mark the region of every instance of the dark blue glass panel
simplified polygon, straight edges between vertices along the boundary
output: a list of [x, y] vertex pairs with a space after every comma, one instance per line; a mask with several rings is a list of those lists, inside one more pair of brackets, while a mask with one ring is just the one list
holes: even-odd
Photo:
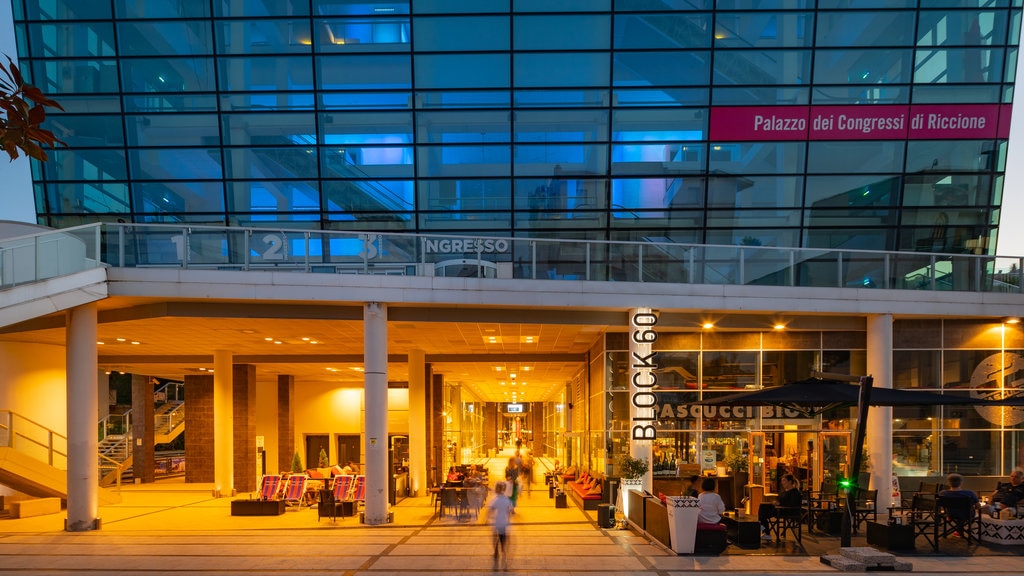
[[411, 144], [413, 140], [412, 133], [412, 112], [380, 112], [348, 113], [338, 112], [320, 115], [320, 143], [330, 145], [395, 144]]
[[614, 49], [664, 49], [711, 48], [711, 14], [673, 14], [655, 13], [653, 14], [622, 14], [615, 16], [614, 37]]
[[[87, 95], [83, 96], [60, 96], [60, 102], [65, 112], [70, 114], [81, 113], [104, 114], [102, 113], [119, 114], [122, 110], [120, 97], [115, 95]], [[57, 117], [63, 113], [54, 109], [47, 110], [47, 117]], [[120, 122], [119, 118], [114, 121]]]
[[326, 110], [362, 110], [385, 109], [407, 109], [411, 107], [412, 96], [407, 92], [380, 92], [376, 93], [360, 92], [340, 92], [338, 93], [321, 93], [322, 108]]
[[710, 74], [710, 52], [616, 52], [614, 59], [614, 86], [619, 87], [708, 85]]
[[708, 106], [710, 91], [706, 88], [694, 88], [690, 89], [680, 88], [647, 89], [639, 88], [637, 89], [618, 89], [614, 91], [615, 104], [620, 107], [633, 106], [647, 107], [652, 106]]
[[217, 21], [216, 26], [216, 45], [218, 54], [284, 54], [309, 53], [312, 48], [312, 37], [309, 20], [291, 20]]
[[859, 10], [848, 12], [823, 12], [818, 15], [816, 34], [816, 45], [821, 46], [852, 47], [857, 46], [877, 46], [881, 44], [895, 46], [912, 46], [914, 42], [914, 27], [915, 13], [911, 11], [881, 11], [873, 12]]
[[736, 246], [756, 240], [761, 246], [798, 246], [802, 229], [796, 228], [771, 228], [767, 229], [751, 228], [748, 224], [735, 229], [709, 229], [706, 233], [704, 242], [714, 245], [727, 246]]
[[867, 167], [876, 172], [901, 172], [903, 164], [903, 142], [878, 142], [865, 141], [861, 142], [809, 142], [808, 148], [807, 173], [837, 173], [850, 172], [852, 167]]
[[478, 88], [492, 88], [507, 87], [509, 83], [509, 54], [455, 54], [433, 55], [422, 54], [415, 57], [416, 88], [421, 89]]
[[130, 146], [162, 147], [181, 146], [220, 146], [220, 134], [218, 116], [214, 114], [154, 114], [152, 115], [130, 115], [125, 118], [125, 128]]
[[707, 132], [707, 109], [678, 109], [664, 108], [651, 110], [616, 110], [613, 115], [612, 141], [621, 142], [688, 141], [705, 140]]
[[591, 89], [575, 90], [571, 89], [549, 90], [535, 90], [516, 90], [514, 96], [515, 106], [520, 108], [533, 107], [554, 108], [607, 106], [609, 102], [608, 90]]
[[322, 169], [324, 177], [339, 178], [409, 178], [414, 176], [413, 153], [413, 146], [363, 146], [347, 145], [343, 147], [338, 146], [324, 147], [322, 151]]
[[513, 22], [514, 35], [512, 47], [516, 50], [575, 50], [606, 49], [610, 48], [610, 16], [602, 14], [578, 15], [515, 16]]
[[[28, 20], [57, 20], [70, 21], [111, 19], [111, 7], [109, 2], [84, 2], [80, 0], [30, 0], [25, 3], [25, 14]], [[21, 5], [20, 1], [14, 4]]]
[[213, 0], [214, 15], [218, 17], [250, 17], [279, 16], [283, 14], [291, 16], [301, 16], [310, 14], [308, 0], [273, 0], [269, 2], [262, 0]]
[[612, 175], [660, 175], [704, 172], [706, 164], [707, 145], [703, 143], [656, 143], [638, 144], [618, 144], [612, 146]]
[[521, 110], [515, 113], [514, 129], [516, 142], [585, 142], [608, 141], [608, 110], [557, 110], [553, 111]]
[[513, 9], [517, 12], [566, 12], [599, 11], [607, 11], [611, 9], [611, 0], [515, 0]]
[[822, 176], [808, 176], [806, 182], [805, 206], [816, 208], [830, 208], [875, 207], [896, 205], [898, 201], [899, 179], [890, 175], [876, 174], [852, 174], [850, 175]]
[[680, 11], [711, 10], [714, 6], [714, 0], [614, 0], [614, 7], [616, 11]]
[[737, 174], [794, 174], [803, 172], [806, 162], [805, 142], [769, 143], [732, 143], [712, 142], [709, 153], [709, 172], [714, 173]]
[[611, 196], [612, 210], [647, 210], [654, 209], [659, 211], [637, 215], [641, 218], [664, 217], [663, 209], [691, 209], [703, 207], [704, 203], [705, 178], [696, 176], [687, 177], [650, 178], [632, 179], [620, 178], [612, 180]]
[[319, 168], [314, 149], [295, 146], [287, 147], [269, 147], [225, 148], [224, 152], [226, 172], [229, 178], [250, 179], [260, 178], [277, 179], [303, 179], [316, 178], [319, 174]]
[[418, 51], [465, 51], [488, 50], [508, 50], [510, 45], [509, 20], [507, 16], [425, 16], [414, 19], [415, 35], [414, 47]]
[[108, 115], [90, 115], [82, 116], [67, 114], [49, 116], [46, 122], [51, 130], [55, 130], [57, 135], [66, 142], [69, 148], [73, 149], [97, 147], [118, 147], [124, 145], [124, 136], [121, 124], [121, 117]]
[[821, 84], [888, 84], [909, 83], [912, 51], [907, 49], [827, 49], [816, 51], [814, 66], [814, 83]]
[[284, 111], [295, 110], [309, 110], [315, 107], [314, 93], [310, 92], [303, 93], [293, 92], [285, 93], [222, 94], [221, 99], [221, 109], [242, 111], [251, 110], [280, 110]]
[[722, 175], [710, 177], [708, 181], [708, 196], [707, 203], [709, 207], [732, 208], [797, 208], [802, 206], [804, 180], [802, 176], [742, 176]]
[[[923, 8], [981, 8], [1006, 7], [1011, 4], [1011, 0], [921, 0], [920, 5]], [[1014, 6], [1020, 6], [1019, 0], [1014, 0]]]
[[[504, 211], [483, 212], [455, 211], [421, 212], [417, 219], [418, 225], [421, 230], [427, 233], [437, 230], [448, 231], [457, 228], [460, 234], [465, 234], [478, 232], [495, 234], [493, 231], [500, 231], [499, 236], [508, 236], [507, 232], [512, 226], [512, 216], [510, 212]], [[466, 256], [475, 258], [475, 252]], [[434, 274], [439, 275], [436, 269]]]
[[136, 212], [156, 213], [205, 212], [224, 212], [224, 197], [222, 182], [137, 182], [132, 185], [132, 197]]
[[460, 211], [511, 210], [511, 188], [509, 179], [449, 179], [447, 180], [420, 180], [418, 184], [417, 202], [419, 210], [431, 210], [450, 211], [457, 215]]
[[985, 83], [1002, 81], [1003, 49], [962, 48], [964, 49], [930, 50], [916, 50], [915, 63], [914, 83]]
[[557, 87], [590, 86], [603, 87], [609, 85], [609, 53], [520, 53], [514, 55], [515, 69], [515, 87]]
[[48, 60], [44, 61], [34, 60], [32, 64], [29, 79], [46, 94], [53, 96], [58, 94], [91, 93], [117, 93], [119, 89], [117, 74], [118, 67], [116, 60]]
[[[588, 175], [572, 174], [556, 166], [553, 172], [548, 178], [525, 179], [517, 179], [515, 183], [515, 210], [554, 211], [587, 211], [602, 210], [608, 208], [608, 181], [604, 179], [594, 179]], [[588, 215], [593, 218], [593, 214]]]
[[415, 100], [417, 108], [424, 109], [459, 108], [506, 108], [510, 106], [510, 92], [506, 90], [497, 90], [495, 91], [471, 91], [417, 92]]
[[400, 14], [409, 14], [409, 0], [378, 0], [371, 3], [364, 0], [313, 0], [313, 12], [317, 15], [345, 15], [368, 16], [386, 16]]
[[[858, 84], [860, 85], [828, 86], [816, 85], [812, 93], [812, 104], [905, 104], [910, 102], [910, 85], [872, 84]], [[921, 103], [916, 98], [915, 102]]]
[[55, 181], [68, 180], [104, 181], [109, 180], [127, 180], [128, 175], [124, 150], [118, 149], [91, 149], [71, 150], [58, 148], [48, 152], [49, 162], [39, 163], [47, 180]]
[[318, 31], [317, 42], [317, 50], [322, 53], [339, 52], [408, 52], [410, 48], [411, 31], [408, 17], [390, 18], [371, 18], [342, 18], [316, 21], [314, 29]]
[[993, 204], [992, 193], [992, 179], [990, 175], [956, 174], [934, 174], [930, 172], [926, 174], [905, 175], [902, 199], [902, 206], [958, 206], [962, 207], [983, 206]]
[[213, 58], [185, 58], [153, 58], [121, 60], [121, 68], [125, 92], [168, 93], [203, 91], [214, 91], [216, 87]]
[[916, 0], [859, 0], [853, 4], [848, 0], [818, 0], [818, 5], [819, 9], [847, 9], [870, 10], [878, 8], [911, 8], [916, 6]]
[[995, 145], [993, 141], [987, 140], [972, 141], [964, 140], [947, 141], [943, 140], [916, 140], [907, 143], [906, 173], [915, 173], [927, 170], [932, 171], [986, 172], [993, 169]]
[[508, 12], [510, 0], [411, 0], [414, 14], [461, 13], [495, 13]]
[[113, 26], [108, 22], [85, 22], [74, 25], [49, 23], [35, 24], [31, 23], [26, 25], [30, 41], [29, 45], [32, 54], [63, 58], [70, 57], [110, 57], [115, 55]]
[[[325, 215], [327, 220], [322, 227], [327, 230], [337, 230], [352, 231], [365, 230], [375, 232], [393, 231], [398, 232], [416, 231], [416, 223], [412, 213], [367, 213], [363, 212], [349, 213], [327, 212]], [[332, 246], [336, 243], [331, 241]]]
[[411, 88], [411, 64], [409, 55], [331, 55], [317, 58], [318, 83], [321, 89], [334, 90], [360, 90], [405, 89]]
[[814, 18], [812, 14], [800, 12], [758, 12], [754, 13], [718, 13], [715, 20], [715, 47], [743, 48], [810, 47], [813, 40]]
[[285, 56], [263, 57], [256, 56], [252, 57], [240, 57], [218, 58], [218, 67], [221, 90], [240, 91], [289, 91], [313, 89], [313, 80], [312, 59], [307, 56]]
[[[713, 84], [761, 85], [765, 86], [785, 84], [804, 84], [809, 82], [812, 56], [810, 50], [721, 50], [715, 52]], [[819, 59], [814, 63], [818, 66]]]
[[940, 84], [928, 84], [926, 85], [913, 85], [912, 90], [912, 98], [914, 103], [919, 104], [928, 103], [947, 104], [951, 102], [962, 103], [1001, 103], [1002, 86], [996, 84], [980, 85]]
[[917, 46], [977, 46], [1000, 45], [1006, 43], [1006, 32], [1009, 19], [1007, 11], [966, 11], [962, 12], [943, 10], [939, 11], [921, 11], [918, 18]]
[[417, 146], [416, 157], [418, 175], [422, 177], [485, 177], [510, 176], [511, 147], [507, 145]]
[[316, 145], [316, 122], [315, 115], [311, 113], [277, 113], [261, 112], [259, 113], [238, 113], [221, 115], [224, 143], [229, 146], [243, 146], [247, 145], [266, 146], [292, 146], [301, 147]]
[[132, 19], [137, 18], [153, 18], [157, 19], [170, 18], [202, 18], [210, 16], [210, 7], [208, 2], [140, 2], [136, 0], [114, 0], [114, 11], [118, 18]]
[[204, 55], [213, 53], [213, 41], [210, 23], [206, 21], [151, 22], [149, 21], [119, 22], [117, 28], [120, 53], [135, 56], [159, 56]]
[[249, 182], [232, 182], [228, 183], [227, 209], [230, 212], [279, 211], [287, 212], [302, 211], [315, 211], [320, 209], [320, 199], [319, 186], [316, 181], [277, 181], [262, 180]]
[[65, 214], [100, 213], [128, 213], [132, 211], [128, 201], [128, 185], [121, 182], [97, 182], [50, 184], [46, 186], [46, 204], [45, 209], [39, 212], [45, 212]]
[[712, 105], [807, 105], [810, 100], [810, 88], [804, 87], [800, 88], [744, 87], [740, 88], [716, 87], [712, 91]]
[[132, 178], [138, 180], [180, 180], [219, 179], [225, 177], [220, 162], [222, 152], [218, 149], [139, 149], [130, 151], [129, 155]]
[[508, 111], [478, 111], [432, 112], [419, 112], [416, 117], [417, 131], [417, 139], [420, 143], [443, 144], [486, 143], [507, 142], [511, 141], [511, 124]]
[[324, 209], [333, 212], [337, 211], [404, 212], [414, 209], [414, 194], [412, 181], [368, 180], [349, 180], [345, 181], [329, 180], [322, 183]]
[[716, 6], [718, 10], [785, 10], [814, 8], [815, 4], [815, 0], [718, 0]]
[[757, 226], [767, 228], [787, 227], [792, 228], [800, 228], [800, 211], [789, 208], [781, 209], [747, 209], [707, 210], [707, 227], [712, 228], [730, 228], [737, 229], [750, 228], [752, 223], [756, 223]]
[[608, 159], [608, 146], [604, 144], [517, 144], [514, 149], [515, 175], [520, 176], [544, 176], [560, 172], [567, 175], [578, 174], [592, 175], [605, 173]]
[[124, 109], [129, 112], [177, 112], [186, 111], [193, 112], [217, 110], [217, 97], [213, 94], [185, 94], [181, 95], [165, 94], [157, 95], [124, 96]]

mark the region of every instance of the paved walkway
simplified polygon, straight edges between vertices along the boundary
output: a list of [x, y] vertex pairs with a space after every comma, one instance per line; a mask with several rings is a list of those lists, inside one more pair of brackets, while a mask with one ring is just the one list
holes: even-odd
[[[177, 483], [122, 487], [123, 503], [101, 508], [102, 530], [82, 533], [63, 532], [64, 513], [34, 518], [0, 520], [0, 574], [55, 575], [75, 574], [170, 575], [262, 575], [313, 574], [386, 576], [393, 575], [495, 574], [490, 528], [473, 520], [438, 519], [428, 497], [408, 498], [394, 507], [395, 524], [377, 527], [362, 526], [355, 517], [318, 520], [316, 508], [289, 509], [284, 515], [272, 517], [231, 517], [228, 498], [211, 499], [209, 486]], [[595, 512], [583, 512], [570, 502], [568, 509], [556, 509], [546, 490], [538, 488], [523, 496], [513, 520], [511, 572], [581, 576], [610, 576], [646, 574], [669, 576], [714, 571], [732, 574], [837, 574], [836, 570], [821, 564], [817, 556], [773, 555], [771, 545], [748, 554], [716, 556], [676, 556], [627, 530], [597, 528]], [[912, 557], [915, 574], [1022, 574], [1020, 556]]]

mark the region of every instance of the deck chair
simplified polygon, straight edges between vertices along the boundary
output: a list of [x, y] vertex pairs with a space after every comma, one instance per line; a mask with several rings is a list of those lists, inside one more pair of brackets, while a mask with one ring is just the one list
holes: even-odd
[[277, 500], [278, 493], [280, 489], [281, 479], [281, 475], [263, 475], [259, 496], [259, 500], [265, 501], [272, 500]]
[[357, 505], [365, 502], [365, 475], [357, 475], [354, 479], [354, 484], [352, 488], [351, 496], [350, 500], [356, 501]]
[[285, 489], [285, 494], [283, 500], [288, 504], [294, 504], [301, 506], [305, 498], [307, 477], [303, 474], [294, 474], [288, 477]]
[[352, 500], [352, 494], [355, 484], [353, 475], [340, 475], [335, 477], [333, 488], [333, 498], [337, 501], [347, 501]]
[[[936, 547], [939, 538], [945, 538], [954, 534], [958, 534], [967, 540], [968, 544], [976, 543], [980, 540], [981, 530], [980, 516], [976, 512], [972, 499], [966, 496], [946, 495], [940, 495], [936, 496], [937, 506], [935, 532]], [[972, 523], [977, 523], [976, 531], [977, 537], [972, 529]]]
[[877, 523], [877, 512], [876, 503], [878, 490], [858, 488], [855, 495], [854, 507], [852, 511], [852, 518], [853, 524], [852, 529], [853, 533], [857, 533], [861, 523], [870, 520]]

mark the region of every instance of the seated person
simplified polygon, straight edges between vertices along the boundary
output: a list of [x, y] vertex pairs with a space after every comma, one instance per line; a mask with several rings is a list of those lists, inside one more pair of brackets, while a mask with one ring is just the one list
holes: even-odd
[[350, 460], [342, 470], [342, 475], [358, 475], [358, 466], [355, 462]]
[[782, 490], [778, 495], [775, 503], [762, 503], [758, 510], [758, 518], [761, 525], [762, 540], [771, 541], [771, 536], [769, 530], [769, 520], [777, 515], [777, 507], [792, 508], [800, 508], [803, 503], [798, 481], [793, 474], [787, 473], [780, 478], [780, 486]]
[[991, 497], [991, 504], [983, 506], [979, 509], [983, 512], [989, 513], [994, 516], [998, 515], [999, 511], [1005, 508], [1015, 507], [1024, 497], [1024, 471], [1016, 469], [1009, 476], [1009, 483], [1001, 483], [997, 484], [997, 488], [993, 493]]
[[721, 522], [722, 515], [725, 511], [725, 506], [721, 496], [714, 492], [716, 482], [714, 478], [707, 477], [702, 480], [700, 487], [700, 491], [697, 497], [700, 510], [698, 517], [698, 523], [712, 524], [716, 524]]
[[[943, 490], [938, 493], [939, 496], [946, 496], [965, 497], [971, 500], [971, 516], [973, 516], [973, 511], [979, 503], [979, 499], [975, 492], [970, 490], [962, 489], [963, 477], [957, 473], [952, 473], [947, 476], [947, 482], [950, 488]], [[963, 518], [969, 520], [971, 517]]]
[[701, 477], [698, 475], [692, 475], [683, 481], [684, 485], [683, 496], [692, 497], [698, 497], [699, 493], [698, 489], [701, 484]]
[[455, 466], [451, 466], [447, 474], [446, 478], [446, 482], [451, 483], [461, 483], [464, 479], [463, 474], [456, 469]]

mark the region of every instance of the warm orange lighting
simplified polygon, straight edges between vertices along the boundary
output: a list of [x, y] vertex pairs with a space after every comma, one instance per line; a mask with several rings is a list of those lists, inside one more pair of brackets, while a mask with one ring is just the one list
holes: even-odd
[[774, 327], [775, 330], [783, 330], [787, 327], [783, 324], [775, 324]]
[[703, 328], [706, 329], [710, 329], [714, 327], [714, 324], [710, 322], [706, 322], [703, 324]]
[[1020, 323], [1020, 318], [1016, 317], [1006, 317], [1008, 318], [1004, 318], [1003, 323], [1008, 324], [1016, 324]]

